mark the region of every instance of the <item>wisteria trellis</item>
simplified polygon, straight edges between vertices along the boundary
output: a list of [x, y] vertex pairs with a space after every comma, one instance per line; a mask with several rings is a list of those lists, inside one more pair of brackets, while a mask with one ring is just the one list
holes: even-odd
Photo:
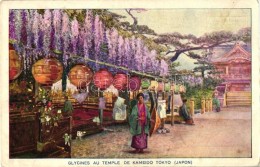
[[[9, 15], [9, 36], [10, 40], [17, 41], [15, 47], [19, 54], [25, 61], [25, 68], [31, 65], [34, 61], [38, 59], [37, 55], [47, 56], [55, 50], [62, 53], [64, 66], [66, 63], [68, 58], [75, 55], [99, 61], [104, 61], [113, 64], [129, 68], [131, 70], [137, 70], [143, 72], [147, 72], [163, 76], [167, 75], [168, 71], [168, 64], [163, 60], [157, 60], [156, 57], [157, 54], [155, 50], [150, 51], [141, 39], [133, 37], [129, 38], [123, 38], [115, 28], [110, 29], [106, 27], [104, 23], [100, 20], [99, 15], [94, 15], [91, 10], [86, 10], [86, 16], [83, 24], [80, 24], [76, 19], [70, 20], [66, 12], [57, 9], [53, 10], [46, 9], [43, 14], [39, 14], [37, 10], [10, 10]], [[98, 70], [101, 66], [95, 63], [89, 63], [90, 67], [95, 70]], [[117, 71], [115, 68], [113, 71]]]

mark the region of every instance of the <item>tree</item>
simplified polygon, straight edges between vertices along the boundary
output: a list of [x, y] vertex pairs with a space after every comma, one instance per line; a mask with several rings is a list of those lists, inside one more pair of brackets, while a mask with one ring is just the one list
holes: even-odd
[[199, 60], [193, 64], [197, 64], [200, 65], [196, 67], [192, 70], [195, 72], [199, 72], [201, 73], [201, 77], [204, 78], [205, 78], [205, 73], [206, 71], [210, 71], [214, 70], [214, 66], [210, 63], [206, 61], [200, 60]]
[[121, 22], [120, 25], [124, 30], [130, 31], [134, 34], [141, 34], [156, 35], [155, 31], [150, 28], [146, 25], [138, 25], [138, 21], [137, 17], [136, 17], [131, 13], [134, 11], [138, 12], [138, 13], [146, 11], [145, 9], [125, 9], [125, 10], [129, 16], [133, 19], [133, 24], [131, 24], [128, 22]]
[[200, 59], [201, 57], [200, 55], [194, 52], [195, 51], [207, 50], [208, 49], [213, 48], [219, 45], [232, 42], [239, 41], [249, 42], [251, 38], [251, 29], [248, 27], [240, 30], [236, 33], [234, 33], [227, 31], [221, 31], [209, 33], [207, 33], [199, 37], [195, 37], [197, 36], [191, 34], [185, 35], [183, 35], [177, 32], [171, 33], [162, 34], [156, 39], [154, 41], [159, 44], [164, 44], [167, 48], [168, 46], [168, 50], [165, 55], [172, 53], [175, 55], [170, 58], [171, 61], [175, 61], [181, 54], [185, 54], [190, 57], [196, 59]]

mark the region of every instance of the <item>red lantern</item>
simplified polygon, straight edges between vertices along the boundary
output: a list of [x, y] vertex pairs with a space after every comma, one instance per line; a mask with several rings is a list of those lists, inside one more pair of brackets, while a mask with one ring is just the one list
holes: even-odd
[[9, 80], [13, 80], [17, 78], [21, 73], [22, 72], [21, 67], [21, 61], [20, 61], [18, 56], [15, 50], [11, 44], [9, 44]]
[[111, 73], [105, 69], [100, 69], [99, 71], [95, 73], [93, 78], [94, 80], [94, 85], [101, 89], [101, 90], [105, 90], [107, 88], [111, 85], [113, 81], [113, 77]]
[[113, 85], [116, 89], [121, 90], [125, 90], [127, 86], [127, 75], [123, 73], [117, 73], [114, 77]]
[[70, 71], [68, 77], [69, 75], [69, 79], [71, 83], [79, 88], [85, 88], [91, 81], [93, 77], [93, 73], [91, 69], [88, 67], [84, 65], [77, 65], [73, 67]]
[[140, 89], [141, 83], [141, 79], [139, 77], [135, 76], [134, 76], [130, 78], [129, 81], [129, 88], [131, 91], [135, 91]]
[[63, 70], [62, 64], [56, 59], [52, 58], [48, 58], [46, 59], [42, 59], [38, 61], [34, 64], [32, 68], [32, 72], [33, 76], [38, 83], [45, 85], [50, 85], [56, 82], [61, 79]]

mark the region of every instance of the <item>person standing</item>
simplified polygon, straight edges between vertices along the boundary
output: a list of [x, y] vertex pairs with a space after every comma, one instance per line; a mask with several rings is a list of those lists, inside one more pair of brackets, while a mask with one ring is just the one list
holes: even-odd
[[64, 109], [63, 108], [64, 114], [64, 116], [71, 116], [74, 109], [73, 110], [73, 106], [71, 102], [69, 101], [68, 96], [65, 96]]
[[213, 105], [216, 111], [216, 112], [220, 112], [220, 102], [218, 98], [216, 97], [217, 96], [213, 94]]
[[144, 95], [143, 93], [139, 93], [137, 96], [138, 103], [132, 108], [132, 111], [129, 118], [130, 132], [132, 135], [132, 140], [131, 147], [136, 149], [135, 152], [138, 153], [143, 153], [143, 150], [147, 148], [148, 138], [149, 131], [150, 125], [150, 121], [151, 117], [147, 107], [144, 103]]

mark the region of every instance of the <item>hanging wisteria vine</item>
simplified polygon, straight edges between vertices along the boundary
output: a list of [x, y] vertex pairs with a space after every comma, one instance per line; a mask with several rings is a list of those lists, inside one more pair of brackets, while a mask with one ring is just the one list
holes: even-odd
[[[25, 66], [29, 66], [40, 57], [48, 56], [54, 52], [62, 55], [63, 64], [66, 66], [68, 60], [71, 56], [76, 55], [85, 58], [89, 58], [98, 61], [102, 61], [125, 67], [131, 70], [137, 70], [143, 72], [153, 73], [157, 75], [166, 76], [168, 73], [168, 65], [166, 61], [162, 60], [160, 61], [156, 59], [157, 54], [155, 50], [150, 51], [145, 45], [143, 39], [133, 37], [129, 38], [123, 38], [115, 28], [110, 29], [105, 27], [99, 16], [93, 14], [92, 10], [86, 10], [86, 15], [83, 23], [79, 23], [76, 17], [70, 19], [66, 12], [57, 9], [53, 10], [46, 9], [42, 15], [36, 10], [10, 10], [9, 15], [9, 37], [11, 41], [16, 41], [15, 49], [17, 50], [20, 55], [26, 54], [24, 58], [31, 62], [25, 62]], [[89, 63], [89, 64], [94, 70], [98, 70], [101, 66], [95, 63]], [[31, 59], [25, 58], [29, 56], [35, 56]], [[24, 52], [24, 48], [30, 49], [28, 51]], [[114, 68], [112, 72], [117, 72]]]

